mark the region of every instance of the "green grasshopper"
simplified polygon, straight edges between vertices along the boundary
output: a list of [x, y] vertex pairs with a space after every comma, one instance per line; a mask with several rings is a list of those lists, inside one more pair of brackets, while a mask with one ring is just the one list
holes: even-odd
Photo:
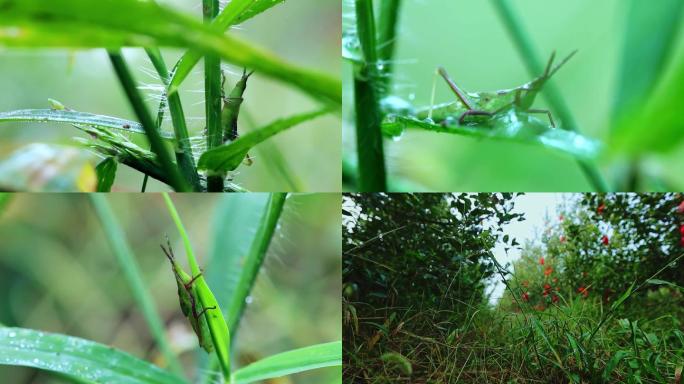
[[[439, 67], [437, 72], [446, 82], [457, 97], [456, 101], [442, 104], [435, 106], [433, 101], [429, 108], [418, 112], [418, 118], [423, 119], [428, 118], [439, 124], [446, 125], [457, 115], [459, 125], [463, 125], [469, 116], [481, 116], [487, 119], [503, 111], [513, 108], [529, 113], [542, 113], [547, 115], [552, 127], [556, 127], [550, 110], [531, 108], [537, 95], [549, 78], [569, 60], [577, 51], [573, 51], [557, 65], [552, 68], [556, 52], [552, 53], [543, 74], [529, 82], [515, 88], [490, 92], [484, 92], [468, 93], [461, 90], [449, 76], [443, 67]], [[434, 101], [434, 86], [432, 96]]]
[[205, 317], [202, 317], [206, 311], [216, 309], [216, 307], [211, 307], [203, 308], [195, 288], [194, 283], [201, 275], [201, 273], [196, 276], [192, 277], [181, 268], [176, 261], [171, 247], [170, 242], [167, 237], [167, 245], [168, 249], [161, 245], [160, 246], [171, 263], [176, 280], [181, 309], [185, 317], [187, 317], [192, 327], [198, 338], [199, 345], [210, 354], [214, 349], [210, 336], [208, 325]]
[[[239, 137], [237, 124], [240, 107], [243, 101], [243, 95], [247, 86], [247, 80], [254, 73], [252, 71], [248, 73], [245, 68], [241, 78], [236, 84], [227, 97], [225, 96], [224, 89], [226, 78], [222, 71], [222, 81], [221, 90], [223, 102], [223, 108], [221, 112], [221, 122], [223, 130], [223, 136], [222, 138], [224, 143], [235, 140]], [[245, 160], [248, 166], [252, 164], [252, 160], [248, 153]]]

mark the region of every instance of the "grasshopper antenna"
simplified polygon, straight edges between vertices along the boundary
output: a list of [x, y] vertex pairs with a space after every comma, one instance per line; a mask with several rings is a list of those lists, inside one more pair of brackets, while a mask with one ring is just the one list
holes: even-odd
[[556, 53], [555, 49], [554, 51], [552, 51], [551, 55], [547, 63], [543, 76], [545, 77], [549, 77], [550, 75], [552, 65], [555, 58]]
[[173, 253], [168, 235], [165, 235], [166, 240], [168, 249], [163, 246], [165, 245], [161, 244], [159, 245], [169, 260], [173, 263], [175, 259]]
[[567, 62], [578, 52], [578, 50], [574, 50], [549, 72], [547, 77], [551, 77], [556, 72]]

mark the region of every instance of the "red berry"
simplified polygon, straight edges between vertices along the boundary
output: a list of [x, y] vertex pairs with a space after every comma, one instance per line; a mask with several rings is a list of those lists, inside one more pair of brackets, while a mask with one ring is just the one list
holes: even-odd
[[597, 212], [600, 216], [602, 214], [605, 209], [605, 205], [603, 203], [597, 208]]
[[529, 300], [529, 296], [528, 292], [524, 292], [522, 295], [522, 299], [523, 301], [527, 301]]
[[680, 232], [682, 235], [683, 237], [684, 235], [684, 225], [683, 223], [680, 227]]
[[552, 298], [552, 302], [555, 303], [559, 301], [559, 300], [558, 296], [554, 295]]
[[545, 284], [544, 287], [545, 291], [550, 289], [552, 287], [548, 284]]
[[543, 256], [541, 259], [540, 257], [539, 263], [540, 265], [544, 265], [545, 260], [544, 260]]
[[678, 206], [677, 211], [678, 209], [678, 213], [683, 214], [684, 214], [684, 201], [682, 201]]
[[607, 235], [603, 235], [602, 239], [602, 243], [605, 245], [608, 245], [609, 243], [609, 239]]

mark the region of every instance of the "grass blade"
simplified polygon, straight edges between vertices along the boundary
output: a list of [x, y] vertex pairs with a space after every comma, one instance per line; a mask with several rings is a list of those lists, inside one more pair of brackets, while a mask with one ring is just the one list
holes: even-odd
[[56, 0], [47, 4], [41, 0], [0, 0], [0, 7], [3, 11], [0, 21], [0, 34], [0, 42], [10, 46], [33, 47], [80, 47], [84, 48], [103, 47], [114, 49], [126, 46], [152, 47], [157, 46], [172, 46], [190, 48], [205, 54], [214, 54], [231, 63], [252, 69], [260, 73], [298, 88], [314, 97], [322, 99], [337, 106], [341, 105], [341, 83], [338, 78], [294, 65], [256, 46], [252, 43], [206, 26], [189, 16], [149, 1], [127, 0], [100, 0], [97, 7], [92, 7], [91, 0]]
[[230, 376], [230, 333], [219, 304], [212, 292], [208, 286], [195, 257], [193, 249], [186, 231], [178, 213], [172, 201], [167, 193], [163, 193], [162, 195], [171, 216], [183, 241], [189, 265], [193, 276], [199, 276], [194, 283], [203, 308], [215, 307], [215, 310], [205, 312], [205, 317], [210, 330], [213, 344], [225, 379], [228, 380]]
[[0, 328], [0, 364], [31, 367], [61, 373], [82, 380], [101, 383], [108, 383], [145, 384], [149, 383], [168, 384], [184, 384], [184, 380], [148, 362], [139, 359], [129, 354], [106, 345], [101, 344], [75, 337], [20, 328]]
[[283, 131], [299, 124], [330, 112], [330, 109], [326, 107], [315, 111], [300, 114], [287, 118], [277, 120], [270, 124], [264, 127], [241, 136], [236, 140], [228, 144], [209, 150], [202, 154], [198, 162], [198, 168], [218, 172], [232, 171], [240, 165], [250, 149], [271, 137]]
[[277, 354], [258, 361], [236, 371], [233, 377], [233, 383], [238, 384], [245, 384], [267, 379], [274, 378], [296, 373], [325, 367], [338, 366], [342, 366], [342, 345], [341, 341], [336, 341], [297, 349]]
[[177, 373], [182, 373], [181, 365], [173, 351], [165, 334], [163, 323], [157, 312], [150, 294], [131, 249], [126, 241], [126, 236], [122, 229], [104, 195], [100, 194], [89, 194], [90, 198], [96, 213], [102, 225], [106, 238], [110, 244], [135, 299], [164, 357], [173, 371]]
[[179, 169], [172, 161], [164, 144], [153, 120], [136, 86], [132, 76], [120, 52], [109, 52], [109, 57], [111, 62], [129, 100], [129, 101], [142, 125], [152, 150], [155, 154], [171, 185], [177, 192], [186, 192], [191, 190], [185, 180], [180, 173]]
[[[35, 122], [52, 122], [76, 124], [101, 128], [106, 128], [142, 134], [145, 134], [143, 127], [140, 123], [134, 121], [113, 117], [71, 110], [37, 109], [26, 109], [0, 113], [0, 122], [12, 122], [16, 121]], [[162, 136], [167, 139], [173, 138], [169, 136]]]
[[270, 195], [266, 208], [257, 228], [257, 230], [248, 253], [244, 260], [242, 273], [233, 293], [228, 310], [228, 323], [231, 330], [237, 330], [238, 325], [245, 306], [245, 299], [249, 294], [260, 269], [276, 228], [279, 219], [282, 212], [286, 197], [286, 193], [274, 193]]
[[[232, 26], [251, 18], [284, 1], [285, 0], [237, 0], [230, 2], [211, 24], [211, 27], [219, 31], [225, 31]], [[184, 80], [201, 58], [201, 54], [195, 51], [187, 51], [179, 60], [169, 87], [169, 93], [174, 94]]]
[[[257, 155], [272, 174], [280, 179], [290, 189], [286, 192], [300, 192], [305, 191], [302, 181], [294, 172], [289, 163], [278, 146], [273, 141], [263, 141], [256, 149]], [[256, 129], [256, 123], [252, 115], [246, 106], [242, 106], [241, 110], [241, 114], [246, 124], [247, 132]]]
[[[505, 0], [493, 0], [494, 6], [512, 38], [531, 76], [537, 76], [544, 71], [542, 63], [534, 48], [530, 37], [524, 29], [519, 17], [515, 13], [511, 4]], [[551, 79], [544, 87], [542, 91], [550, 106], [562, 123], [562, 126], [566, 129], [578, 132], [578, 127], [574, 118], [569, 108]], [[592, 163], [585, 160], [579, 159], [578, 164], [596, 192], [607, 192], [609, 188], [603, 177], [597, 167]]]

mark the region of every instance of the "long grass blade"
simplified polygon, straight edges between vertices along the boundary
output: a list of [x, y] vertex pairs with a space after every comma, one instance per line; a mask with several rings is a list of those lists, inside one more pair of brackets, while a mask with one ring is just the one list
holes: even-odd
[[233, 383], [238, 384], [245, 384], [269, 379], [320, 368], [342, 365], [342, 345], [341, 341], [327, 343], [310, 346], [289, 351], [278, 354], [262, 359], [236, 371], [233, 377]]
[[139, 359], [129, 354], [106, 345], [83, 339], [60, 334], [50, 333], [28, 329], [7, 327], [0, 329], [0, 364], [4, 365], [23, 366], [64, 374], [72, 380], [84, 381], [96, 383], [154, 384], [180, 384], [187, 383], [183, 379], [148, 362]]
[[[3, 11], [0, 17], [0, 43], [10, 46], [33, 47], [76, 47], [85, 48], [104, 47], [115, 49], [125, 46], [139, 46], [143, 47], [164, 46], [184, 47], [205, 54], [214, 54], [231, 63], [252, 69], [258, 73], [278, 80], [339, 107], [341, 103], [341, 83], [339, 79], [317, 71], [300, 67], [284, 60], [252, 43], [207, 26], [189, 16], [149, 1], [127, 0], [100, 0], [97, 7], [92, 7], [91, 0], [57, 0], [47, 3], [41, 0], [0, 0], [0, 7]], [[168, 94], [174, 92], [173, 86]]]
[[220, 172], [231, 171], [237, 168], [242, 162], [251, 148], [281, 132], [302, 123], [328, 113], [330, 109], [326, 107], [315, 111], [300, 114], [287, 118], [277, 120], [270, 124], [264, 127], [241, 136], [236, 140], [220, 147], [209, 150], [202, 154], [198, 162], [198, 169], [205, 169], [215, 172]]
[[96, 213], [102, 225], [104, 233], [121, 268], [134, 297], [165, 359], [174, 372], [182, 374], [181, 364], [173, 351], [164, 331], [163, 321], [158, 314], [153, 301], [134, 255], [127, 242], [125, 234], [104, 195], [100, 194], [89, 194], [90, 198]]
[[206, 311], [204, 315], [207, 321], [216, 353], [223, 372], [224, 379], [229, 380], [231, 371], [230, 358], [230, 332], [225, 320], [220, 306], [213, 293], [206, 282], [195, 257], [193, 249], [186, 231], [178, 213], [168, 193], [163, 193], [162, 195], [170, 215], [176, 227], [183, 242], [190, 268], [193, 276], [198, 276], [194, 283], [201, 303], [203, 308], [214, 308], [214, 310]]

